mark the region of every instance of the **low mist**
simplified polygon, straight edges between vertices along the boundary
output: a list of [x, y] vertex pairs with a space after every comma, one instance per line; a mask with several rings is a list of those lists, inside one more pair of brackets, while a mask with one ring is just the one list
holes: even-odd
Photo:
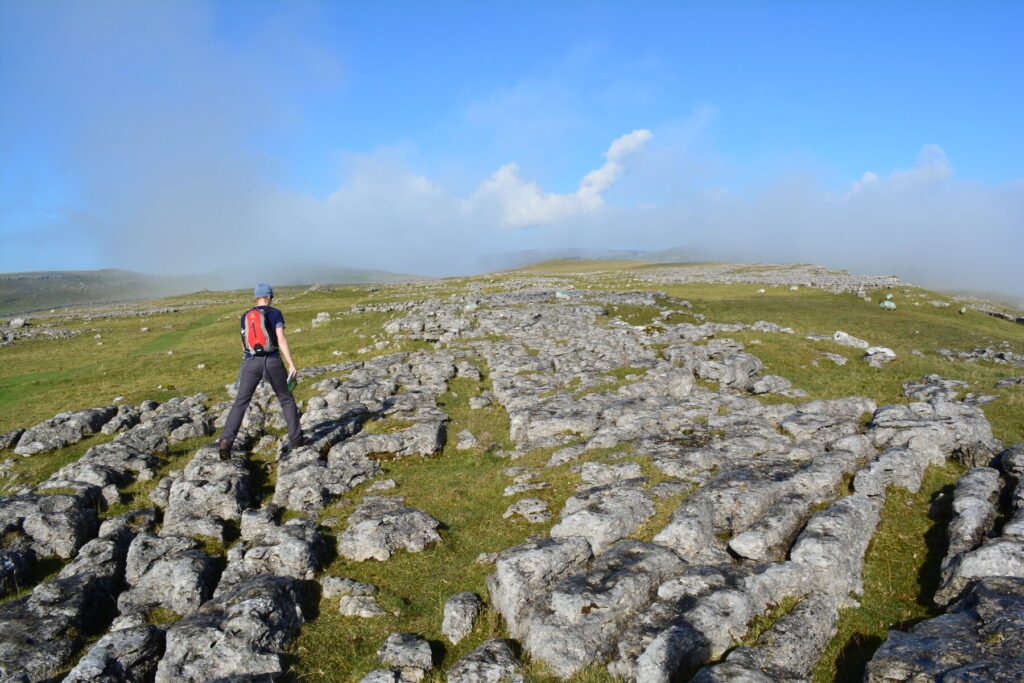
[[[34, 64], [37, 98], [27, 108], [76, 107], [76, 124], [54, 138], [67, 177], [75, 179], [75, 202], [34, 233], [42, 251], [49, 243], [92, 256], [95, 266], [164, 273], [198, 273], [223, 269], [279, 273], [282, 264], [327, 265], [425, 275], [452, 275], [481, 271], [496, 252], [569, 248], [653, 250], [681, 247], [711, 259], [811, 263], [877, 274], [893, 274], [930, 287], [1000, 291], [1024, 297], [1024, 180], [995, 186], [958, 178], [939, 141], [916, 141], [920, 154], [898, 169], [872, 169], [840, 190], [829, 188], [813, 169], [763, 177], [734, 188], [723, 178], [705, 122], [682, 144], [667, 131], [640, 123], [593, 152], [594, 163], [572, 191], [552, 192], [523, 172], [513, 157], [500, 163], [469, 192], [454, 192], [394, 148], [356, 155], [339, 152], [338, 184], [327, 192], [309, 192], [290, 180], [269, 140], [283, 140], [303, 124], [297, 105], [308, 93], [344, 82], [344, 67], [303, 39], [300, 21], [271, 34], [279, 49], [224, 51], [212, 38], [214, 17], [208, 5], [197, 3], [110, 3], [105, 13], [94, 13], [90, 4], [68, 5], [32, 55], [17, 56]], [[299, 272], [292, 281], [315, 281]], [[29, 11], [19, 21], [35, 21]], [[5, 262], [7, 270], [27, 270]], [[15, 75], [19, 61], [6, 67]]]

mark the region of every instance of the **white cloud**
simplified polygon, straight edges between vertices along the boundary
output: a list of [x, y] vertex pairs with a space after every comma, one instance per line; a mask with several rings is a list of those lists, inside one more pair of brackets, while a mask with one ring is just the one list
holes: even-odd
[[522, 180], [516, 163], [505, 164], [484, 181], [467, 203], [466, 210], [470, 213], [485, 210], [496, 211], [502, 227], [517, 229], [550, 224], [598, 211], [604, 204], [602, 196], [624, 172], [623, 160], [638, 151], [654, 136], [649, 130], [639, 129], [614, 140], [605, 154], [606, 161], [601, 167], [587, 173], [581, 181], [576, 192], [561, 194], [546, 192], [536, 183]]

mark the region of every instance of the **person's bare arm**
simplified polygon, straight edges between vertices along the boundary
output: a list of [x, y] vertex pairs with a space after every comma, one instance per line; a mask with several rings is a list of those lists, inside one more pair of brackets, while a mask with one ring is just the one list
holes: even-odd
[[295, 373], [296, 369], [290, 352], [290, 348], [285, 333], [285, 327], [278, 327], [276, 331], [278, 343], [282, 355], [285, 359], [289, 374]]

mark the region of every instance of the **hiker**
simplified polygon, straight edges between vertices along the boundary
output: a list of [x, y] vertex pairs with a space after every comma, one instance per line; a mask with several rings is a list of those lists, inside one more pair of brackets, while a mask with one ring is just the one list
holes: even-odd
[[[270, 306], [274, 293], [270, 285], [261, 283], [254, 288], [255, 305], [241, 317], [241, 332], [244, 354], [235, 402], [228, 416], [218, 443], [221, 460], [230, 458], [234, 441], [252, 397], [261, 379], [266, 378], [276, 393], [288, 430], [289, 449], [304, 445], [305, 441], [299, 422], [299, 414], [288, 384], [297, 374], [285, 333], [284, 317], [280, 310]], [[287, 373], [281, 358], [282, 354], [287, 365]]]

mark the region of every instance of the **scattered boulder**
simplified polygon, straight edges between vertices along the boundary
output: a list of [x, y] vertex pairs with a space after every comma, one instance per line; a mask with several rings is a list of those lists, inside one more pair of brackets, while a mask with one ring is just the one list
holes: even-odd
[[509, 642], [501, 639], [488, 639], [468, 654], [459, 659], [447, 672], [448, 683], [523, 683], [525, 679], [520, 672], [516, 656]]
[[421, 552], [428, 544], [441, 540], [436, 530], [441, 523], [426, 513], [416, 509], [403, 506], [404, 497], [366, 496], [363, 501], [350, 516], [347, 530], [338, 539], [338, 553], [345, 557], [357, 561], [369, 559], [385, 561], [398, 549], [404, 549], [410, 552]]
[[397, 668], [401, 673], [402, 679], [416, 681], [421, 679], [425, 673], [433, 668], [432, 654], [429, 643], [423, 638], [415, 634], [403, 633], [391, 633], [377, 652], [378, 660], [383, 664]]
[[524, 498], [509, 506], [502, 515], [504, 519], [510, 519], [517, 515], [521, 517], [526, 521], [530, 523], [544, 523], [550, 520], [552, 516], [549, 510], [546, 502], [538, 498]]
[[446, 601], [443, 613], [442, 632], [453, 644], [457, 644], [472, 631], [474, 621], [480, 613], [483, 607], [479, 598], [472, 592], [464, 592], [453, 595]]
[[890, 348], [878, 346], [867, 347], [864, 358], [871, 367], [881, 368], [886, 364], [896, 359], [896, 353]]
[[853, 336], [845, 332], [837, 330], [833, 334], [831, 338], [833, 342], [846, 346], [862, 349], [867, 349], [870, 345], [867, 341]]

